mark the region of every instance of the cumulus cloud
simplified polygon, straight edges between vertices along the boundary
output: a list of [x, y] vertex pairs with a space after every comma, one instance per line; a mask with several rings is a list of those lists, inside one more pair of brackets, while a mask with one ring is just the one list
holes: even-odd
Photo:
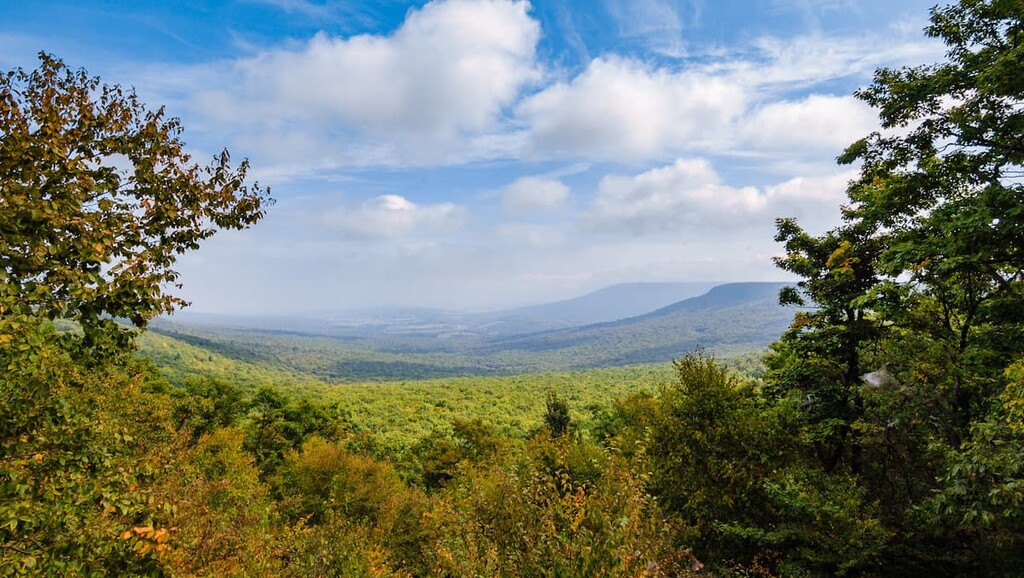
[[197, 106], [208, 115], [240, 126], [255, 122], [261, 135], [311, 134], [314, 143], [298, 143], [294, 153], [286, 140], [275, 149], [279, 157], [302, 157], [335, 137], [356, 135], [386, 144], [395, 159], [433, 158], [458, 144], [462, 138], [497, 128], [503, 108], [513, 103], [524, 86], [538, 78], [534, 52], [540, 33], [539, 25], [528, 14], [529, 4], [524, 1], [496, 0], [438, 1], [410, 12], [402, 26], [390, 36], [362, 35], [342, 39], [321, 33], [302, 45], [268, 50], [252, 58], [238, 61], [230, 72], [232, 84], [219, 90], [203, 90], [196, 99]]
[[650, 170], [634, 176], [611, 175], [603, 178], [589, 216], [591, 225], [595, 230], [628, 232], [636, 234], [652, 233], [675, 230], [682, 226], [698, 224], [712, 224], [716, 227], [743, 225], [749, 214], [763, 207], [765, 199], [755, 187], [734, 188], [723, 183], [708, 161], [701, 159], [681, 159], [670, 165]]
[[845, 194], [847, 184], [857, 176], [857, 170], [846, 170], [830, 175], [807, 177], [795, 177], [784, 182], [778, 184], [765, 187], [765, 194], [770, 200], [798, 203], [820, 203], [838, 207], [847, 198]]
[[871, 107], [851, 96], [833, 96], [816, 94], [800, 100], [771, 102], [756, 110], [739, 131], [741, 140], [763, 149], [825, 149], [838, 152], [856, 140], [865, 136], [878, 125], [877, 116]]
[[935, 42], [883, 37], [849, 37], [831, 38], [809, 35], [793, 38], [760, 38], [743, 50], [715, 55], [702, 64], [658, 65], [615, 56], [596, 57], [577, 76], [555, 82], [522, 100], [516, 108], [517, 116], [527, 128], [526, 152], [537, 156], [554, 155], [612, 160], [656, 159], [698, 152], [752, 152], [772, 155], [781, 145], [803, 151], [826, 148], [833, 154], [878, 124], [870, 108], [848, 95], [804, 94], [806, 90], [825, 82], [852, 77], [867, 79], [877, 67], [894, 63], [928, 62], [941, 55], [941, 46]]
[[[802, 154], [828, 149], [828, 157], [878, 123], [851, 97], [830, 95], [821, 83], [843, 79], [837, 86], [866, 81], [877, 66], [931, 61], [941, 56], [941, 43], [908, 38], [912, 33], [882, 29], [863, 36], [829, 37], [814, 34], [784, 38], [766, 37], [690, 60], [654, 59], [643, 61], [611, 54], [592, 59], [579, 71], [562, 75], [544, 68], [536, 55], [541, 29], [524, 0], [436, 0], [409, 12], [401, 26], [390, 34], [342, 37], [321, 33], [312, 38], [266, 49], [246, 59], [176, 69], [154, 68], [148, 81], [162, 97], [186, 101], [200, 121], [188, 123], [216, 135], [219, 147], [226, 136], [262, 166], [288, 167], [290, 173], [324, 171], [346, 166], [456, 165], [483, 160], [563, 157], [596, 161], [661, 162], [682, 156], [730, 153], [776, 157], [781, 145]], [[649, 35], [662, 27], [677, 35], [678, 19], [659, 16], [655, 24], [644, 19], [673, 4], [651, 0], [651, 11], [638, 11], [619, 1], [621, 31]], [[286, 6], [303, 6], [303, 2], [281, 0]]]
[[375, 197], [354, 206], [343, 207], [325, 214], [322, 219], [323, 223], [342, 232], [347, 237], [359, 239], [385, 239], [407, 237], [419, 231], [440, 232], [451, 230], [461, 225], [467, 215], [465, 209], [451, 203], [444, 203], [429, 205], [418, 205], [399, 195], [389, 194]]
[[857, 177], [857, 171], [848, 169], [833, 174], [795, 177], [774, 185], [764, 187], [764, 193], [768, 201], [768, 210], [765, 215], [773, 220], [778, 217], [798, 217], [803, 227], [814, 234], [823, 232], [840, 224], [840, 208], [847, 200], [845, 192], [849, 182]]
[[597, 195], [587, 215], [587, 222], [592, 231], [643, 235], [670, 232], [687, 232], [699, 235], [720, 236], [723, 231], [732, 231], [753, 226], [770, 227], [777, 216], [791, 216], [811, 218], [813, 227], [835, 219], [846, 183], [853, 174], [849, 173], [819, 177], [799, 177], [762, 189], [751, 186], [737, 187], [724, 183], [710, 163], [703, 159], [680, 159], [670, 165], [653, 169], [633, 176], [608, 175], [600, 182]]
[[746, 99], [744, 89], [727, 79], [697, 72], [673, 72], [628, 59], [608, 57], [593, 60], [584, 72], [569, 81], [558, 82], [527, 98], [518, 106], [517, 113], [530, 128], [530, 147], [534, 154], [562, 154], [612, 158], [645, 158], [662, 155], [665, 151], [699, 146], [719, 134], [744, 111]]
[[502, 194], [502, 206], [506, 213], [515, 214], [521, 214], [539, 211], [549, 211], [562, 207], [570, 196], [570, 188], [557, 179], [531, 176], [527, 176], [518, 179], [503, 189]]

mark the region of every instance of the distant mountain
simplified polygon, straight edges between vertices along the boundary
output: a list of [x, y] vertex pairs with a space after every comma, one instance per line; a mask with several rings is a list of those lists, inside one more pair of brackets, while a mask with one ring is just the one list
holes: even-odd
[[334, 317], [331, 322], [332, 331], [338, 334], [355, 331], [393, 335], [451, 337], [464, 338], [474, 336], [485, 338], [524, 334], [618, 320], [639, 315], [705, 292], [717, 284], [710, 282], [690, 282], [686, 283], [630, 283], [613, 285], [572, 299], [536, 305], [482, 313], [465, 313], [422, 308], [382, 308]]
[[155, 327], [167, 329], [176, 324], [289, 332], [347, 338], [370, 338], [376, 336], [405, 336], [421, 338], [483, 338], [531, 333], [617, 320], [643, 314], [705, 292], [717, 284], [709, 282], [689, 282], [685, 283], [630, 283], [613, 285], [572, 299], [493, 312], [475, 313], [413, 307], [382, 307], [339, 313], [308, 314], [292, 316], [268, 316], [222, 315], [184, 311], [157, 321]]
[[701, 346], [715, 353], [726, 355], [762, 350], [783, 333], [792, 320], [793, 311], [778, 305], [778, 293], [788, 283], [735, 283], [716, 286], [702, 296], [689, 298], [649, 313], [616, 321], [492, 340], [485, 347], [494, 355], [508, 355], [515, 352], [574, 361], [572, 366], [578, 368], [664, 361]]
[[688, 298], [702, 294], [718, 284], [711, 282], [689, 282], [685, 283], [628, 283], [612, 285], [575, 298], [549, 303], [506, 310], [484, 315], [508, 322], [517, 320], [558, 327], [569, 327], [613, 321], [647, 313]]

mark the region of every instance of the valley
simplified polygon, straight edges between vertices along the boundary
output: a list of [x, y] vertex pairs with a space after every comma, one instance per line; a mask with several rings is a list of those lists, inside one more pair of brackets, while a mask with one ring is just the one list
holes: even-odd
[[[581, 432], [589, 433], [615, 400], [634, 394], [654, 394], [675, 376], [670, 361], [698, 348], [717, 356], [722, 364], [746, 375], [761, 372], [760, 356], [789, 323], [793, 310], [778, 305], [778, 293], [785, 283], [732, 283], [712, 286], [695, 297], [688, 294], [705, 289], [705, 284], [631, 284], [610, 287], [572, 300], [489, 314], [469, 314], [423, 310], [379, 310], [373, 323], [343, 324], [307, 318], [264, 318], [188, 315], [155, 321], [150, 331], [138, 335], [139, 356], [151, 360], [162, 376], [177, 387], [210, 379], [232, 384], [250, 395], [264, 387], [335, 407], [351, 431], [371, 436], [388, 455], [400, 455], [429, 435], [449, 431], [454, 420], [482, 419], [508, 438], [524, 438], [543, 421], [546, 392], [555, 391], [565, 399]], [[485, 330], [496, 319], [525, 332], [518, 334]], [[608, 307], [607, 296], [633, 304], [628, 307]], [[551, 329], [575, 319], [601, 322]], [[619, 319], [605, 319], [635, 312], [642, 307], [655, 309]]]
[[[215, 353], [228, 359], [263, 364], [330, 382], [425, 379], [445, 377], [502, 375], [581, 370], [639, 364], [665, 364], [684, 353], [701, 348], [724, 359], [752, 355], [764, 350], [789, 325], [793, 310], [778, 305], [778, 295], [785, 283], [733, 283], [714, 286], [697, 296], [689, 295], [704, 288], [704, 284], [667, 285], [637, 284], [610, 287], [579, 299], [484, 315], [411, 310], [380, 312], [373, 323], [343, 324], [307, 318], [275, 319], [185, 316], [156, 320], [151, 331]], [[609, 294], [615, 302], [632, 303], [631, 307], [607, 305]], [[168, 364], [167, 357], [153, 351], [157, 364]], [[646, 307], [655, 307], [636, 315], [618, 318]], [[602, 321], [563, 327], [572, 321]]]

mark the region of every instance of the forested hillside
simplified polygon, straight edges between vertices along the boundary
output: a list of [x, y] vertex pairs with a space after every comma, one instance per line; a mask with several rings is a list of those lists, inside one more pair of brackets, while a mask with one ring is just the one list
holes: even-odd
[[527, 352], [535, 359], [558, 357], [569, 361], [571, 367], [585, 367], [657, 362], [672, 357], [680, 352], [702, 348], [722, 356], [747, 354], [761, 351], [788, 326], [793, 313], [778, 305], [778, 293], [787, 284], [779, 283], [744, 283], [721, 285], [698, 297], [693, 297], [646, 314], [613, 322], [496, 340], [483, 347], [485, 354], [499, 356], [512, 352]]
[[[814, 236], [789, 217], [778, 221], [779, 267], [800, 279], [793, 286], [731, 285], [632, 320], [508, 339], [502, 346], [504, 370], [535, 355], [579, 356], [579, 366], [614, 361], [591, 353], [603, 335], [619, 335], [623, 359], [641, 355], [676, 357], [672, 365], [595, 372], [363, 385], [324, 384], [336, 339], [314, 355], [288, 340], [244, 342], [244, 330], [222, 342], [197, 334], [187, 344], [140, 333], [152, 319], [183, 304], [172, 293], [176, 259], [222, 229], [246, 228], [260, 220], [269, 205], [268, 191], [247, 181], [247, 163], [233, 164], [225, 151], [208, 166], [195, 166], [185, 152], [178, 122], [146, 108], [131, 91], [107, 85], [42, 53], [37, 71], [12, 70], [0, 81], [0, 574], [64, 576], [949, 576], [1024, 576], [1024, 82], [1024, 5], [1017, 1], [963, 0], [932, 12], [926, 33], [946, 44], [946, 59], [932, 66], [878, 70], [873, 83], [856, 94], [879, 113], [881, 129], [848, 147], [839, 160], [856, 166], [839, 227]], [[791, 321], [770, 347], [760, 377], [730, 371], [705, 352], [673, 351], [716, 331], [726, 345], [745, 346], [779, 320], [760, 306], [777, 291]], [[401, 351], [367, 353], [369, 362], [402, 363], [409, 344]], [[675, 332], [683, 315], [692, 327], [655, 343], [657, 332]], [[430, 353], [456, 366], [464, 353]], [[709, 326], [722, 311], [731, 316], [727, 327]]]
[[[472, 375], [504, 375], [543, 371], [564, 371], [647, 363], [665, 363], [680, 352], [701, 348], [726, 360], [761, 353], [788, 325], [793, 312], [778, 304], [778, 291], [787, 285], [780, 283], [721, 284], [704, 295], [687, 299], [646, 314], [612, 322], [502, 337], [413, 335], [365, 330], [361, 337], [333, 335], [331, 330], [280, 331], [209, 324], [159, 322], [152, 331], [203, 348], [230, 359], [280, 367], [334, 382], [448, 377]], [[173, 371], [179, 371], [181, 354], [172, 359], [151, 340], [142, 340], [142, 352]]]
[[[706, 292], [719, 283], [634, 283], [613, 285], [572, 299], [497, 312], [489, 314], [496, 322], [506, 325], [513, 323], [518, 319], [543, 323], [555, 327], [542, 327], [538, 329], [578, 326], [612, 321], [638, 316]], [[506, 333], [511, 333], [506, 329], [502, 330]]]

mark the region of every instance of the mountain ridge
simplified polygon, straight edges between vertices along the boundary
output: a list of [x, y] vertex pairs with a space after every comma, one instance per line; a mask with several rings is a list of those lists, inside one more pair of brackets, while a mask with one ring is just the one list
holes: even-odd
[[315, 335], [366, 337], [377, 334], [436, 336], [469, 334], [483, 336], [515, 335], [617, 320], [639, 315], [703, 293], [719, 284], [712, 282], [637, 282], [610, 285], [569, 299], [485, 312], [467, 312], [425, 307], [378, 307], [347, 312], [286, 315], [236, 315], [186, 311], [156, 321], [156, 326], [176, 323], [273, 331], [286, 331]]

